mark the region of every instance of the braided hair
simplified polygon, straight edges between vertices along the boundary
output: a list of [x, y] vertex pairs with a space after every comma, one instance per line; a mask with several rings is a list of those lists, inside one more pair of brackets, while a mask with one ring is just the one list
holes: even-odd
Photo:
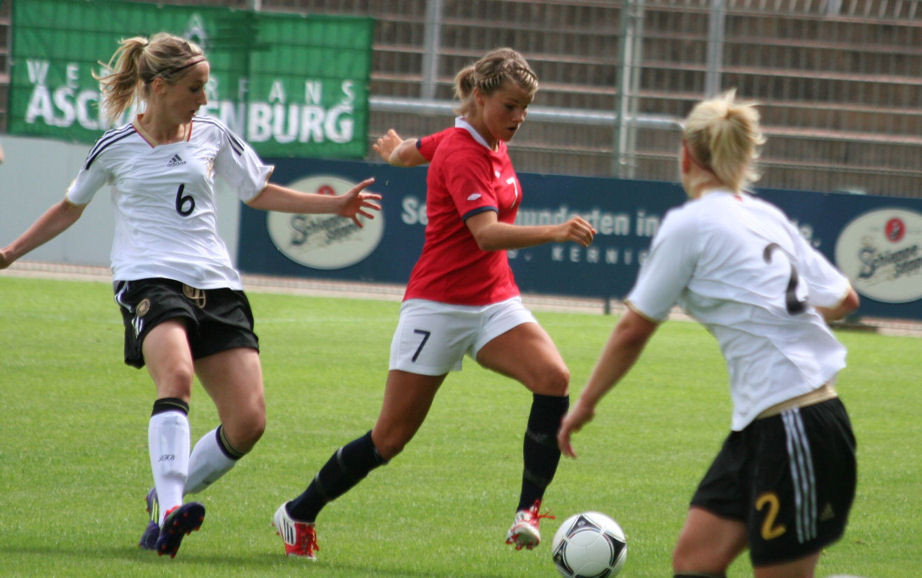
[[474, 105], [474, 90], [479, 89], [484, 95], [489, 95], [501, 88], [505, 82], [514, 82], [532, 96], [537, 92], [539, 83], [537, 76], [522, 55], [511, 48], [505, 47], [495, 49], [489, 52], [473, 64], [467, 66], [458, 72], [455, 77], [455, 95], [461, 103], [454, 109], [457, 114], [466, 115]]

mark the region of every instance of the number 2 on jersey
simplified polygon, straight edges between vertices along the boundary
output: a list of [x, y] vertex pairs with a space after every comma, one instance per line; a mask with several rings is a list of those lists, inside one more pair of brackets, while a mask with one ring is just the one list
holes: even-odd
[[[799, 282], [799, 275], [795, 266], [792, 261], [790, 264], [790, 274], [785, 293], [785, 299], [786, 309], [789, 314], [794, 315], [803, 312], [806, 308], [806, 302], [798, 299], [796, 290]], [[776, 248], [784, 254], [784, 252], [777, 243], [769, 243], [763, 251], [763, 258], [766, 263], [771, 263], [771, 255]]]
[[756, 511], [766, 510], [761, 527], [761, 535], [763, 540], [768, 541], [783, 535], [786, 531], [785, 524], [775, 523], [780, 509], [780, 504], [778, 496], [773, 492], [766, 492], [757, 498], [755, 505]]
[[183, 195], [184, 188], [184, 184], [180, 184], [176, 193], [175, 206], [177, 213], [183, 216], [188, 216], [195, 210], [195, 199], [190, 195]]

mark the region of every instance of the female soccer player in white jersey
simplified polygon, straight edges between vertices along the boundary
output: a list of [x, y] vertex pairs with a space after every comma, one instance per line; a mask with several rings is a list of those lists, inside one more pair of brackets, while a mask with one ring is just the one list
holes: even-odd
[[627, 300], [627, 311], [618, 322], [583, 392], [564, 420], [557, 438], [561, 451], [575, 458], [570, 436], [593, 418], [598, 401], [630, 370], [658, 325], [677, 302], [717, 338], [727, 364], [733, 408], [731, 433], [695, 493], [672, 559], [675, 576], [722, 577], [733, 560], [748, 547], [756, 578], [812, 576], [821, 549], [843, 535], [856, 486], [855, 441], [847, 414], [834, 389], [835, 376], [845, 365], [846, 352], [825, 323], [856, 310], [860, 300], [847, 279], [806, 241], [780, 210], [744, 191], [757, 178], [753, 164], [764, 141], [754, 105], [739, 102], [732, 91], [696, 105], [686, 120], [679, 159], [681, 182], [691, 200], [667, 213]]
[[438, 389], [449, 372], [459, 369], [466, 353], [484, 367], [516, 379], [534, 393], [524, 444], [524, 471], [520, 501], [507, 540], [518, 548], [531, 548], [539, 543], [540, 501], [557, 468], [560, 454], [553, 439], [568, 405], [569, 372], [553, 342], [522, 303], [504, 250], [555, 242], [574, 242], [588, 247], [596, 231], [580, 216], [558, 225], [526, 227], [512, 224], [523, 193], [505, 147], [521, 126], [538, 86], [536, 75], [517, 51], [497, 48], [456, 75], [455, 86], [460, 105], [456, 126], [431, 137], [423, 160], [432, 159], [427, 178], [427, 223], [423, 251], [411, 274], [391, 348], [390, 365], [381, 412], [373, 430], [337, 450], [301, 495], [279, 507], [273, 520], [284, 541], [286, 554], [314, 558], [317, 547], [314, 521], [325, 504], [349, 490], [374, 469], [399, 454], [421, 426]]
[[[110, 73], [101, 77], [105, 110], [112, 120], [119, 118], [136, 100], [147, 105], [130, 123], [106, 132], [95, 144], [64, 199], [50, 208], [26, 232], [0, 252], [0, 269], [73, 225], [98, 190], [109, 182], [113, 188], [116, 224], [111, 256], [115, 295], [125, 323], [125, 363], [140, 368], [146, 364], [158, 393], [149, 423], [149, 449], [155, 487], [146, 496], [151, 518], [139, 545], [174, 557], [184, 535], [200, 527], [205, 508], [196, 502], [183, 503], [183, 495], [201, 491], [228, 471], [260, 439], [265, 427], [264, 385], [251, 309], [216, 225], [215, 177], [223, 178], [245, 203], [257, 209], [302, 213], [332, 213], [351, 218], [360, 226], [359, 214], [370, 219], [380, 196], [362, 191], [374, 181], [368, 178], [341, 196], [312, 195], [269, 183], [273, 167], [262, 163], [253, 150], [218, 121], [196, 113], [206, 102], [205, 89], [210, 66], [198, 45], [162, 32], [150, 38], [136, 37], [122, 41], [110, 62]], [[195, 375], [217, 406], [221, 424], [201, 439], [190, 452], [189, 401]]]

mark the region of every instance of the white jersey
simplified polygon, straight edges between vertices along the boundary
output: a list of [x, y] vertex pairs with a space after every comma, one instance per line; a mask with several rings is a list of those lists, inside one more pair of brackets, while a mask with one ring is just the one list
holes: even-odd
[[68, 200], [79, 205], [86, 205], [104, 184], [111, 184], [115, 213], [115, 230], [111, 254], [111, 265], [115, 281], [156, 277], [172, 279], [200, 289], [226, 288], [242, 289], [240, 275], [233, 267], [227, 248], [217, 231], [215, 176], [221, 177], [244, 202], [251, 200], [266, 186], [274, 167], [262, 163], [256, 153], [219, 121], [208, 117], [195, 116], [187, 141], [152, 146], [131, 123], [106, 132], [90, 151], [83, 166], [66, 194]]
[[766, 408], [816, 389], [833, 378], [845, 365], [846, 352], [813, 306], [835, 306], [846, 296], [850, 286], [848, 280], [808, 243], [778, 208], [748, 194], [735, 195], [728, 191], [712, 191], [667, 213], [627, 300], [633, 310], [655, 321], [664, 320], [673, 304], [678, 304], [716, 337], [726, 361], [733, 403], [732, 430], [741, 430]]

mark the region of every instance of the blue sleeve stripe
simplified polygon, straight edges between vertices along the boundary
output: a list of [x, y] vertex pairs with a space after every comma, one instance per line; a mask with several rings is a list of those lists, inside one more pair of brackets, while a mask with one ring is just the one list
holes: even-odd
[[91, 165], [99, 155], [107, 148], [117, 142], [136, 133], [132, 124], [117, 130], [109, 131], [101, 137], [89, 154], [86, 162], [83, 168], [89, 169]]
[[472, 210], [462, 216], [462, 220], [466, 220], [471, 217], [477, 214], [488, 211], [492, 211], [498, 213], [498, 208], [493, 206], [483, 206]]
[[196, 116], [195, 121], [209, 124], [218, 128], [226, 137], [233, 151], [239, 156], [243, 154], [244, 147], [234, 133], [222, 123], [212, 118], [205, 116]]

